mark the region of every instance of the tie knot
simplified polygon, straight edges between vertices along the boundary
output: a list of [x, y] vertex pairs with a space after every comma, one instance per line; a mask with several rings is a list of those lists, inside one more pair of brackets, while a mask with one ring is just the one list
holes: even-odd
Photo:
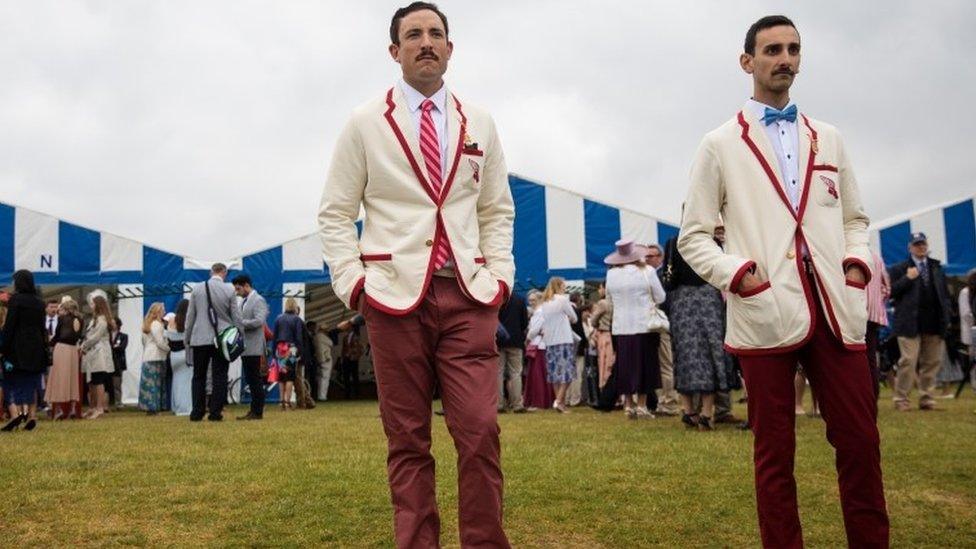
[[422, 102], [421, 107], [422, 110], [429, 113], [434, 107], [434, 102], [429, 99], [427, 99]]

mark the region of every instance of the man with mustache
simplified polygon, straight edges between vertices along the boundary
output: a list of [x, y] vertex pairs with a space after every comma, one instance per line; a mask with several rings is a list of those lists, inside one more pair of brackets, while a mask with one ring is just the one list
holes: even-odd
[[[402, 79], [379, 98], [357, 108], [336, 143], [319, 213], [320, 233], [334, 291], [345, 304], [364, 313], [371, 343], [383, 426], [388, 439], [388, 475], [394, 511], [395, 536], [397, 547], [438, 547], [440, 524], [435, 498], [435, 465], [431, 452], [431, 405], [435, 384], [440, 387], [447, 425], [458, 453], [459, 526], [461, 547], [509, 547], [502, 525], [502, 479], [497, 411], [499, 393], [495, 339], [498, 307], [509, 295], [514, 273], [512, 250], [514, 210], [502, 148], [490, 115], [460, 100], [446, 88], [443, 78], [453, 50], [446, 17], [433, 3], [415, 2], [396, 11], [391, 21], [389, 53], [401, 67]], [[357, 237], [356, 221], [361, 207], [366, 211], [361, 236]]]
[[[888, 547], [889, 526], [883, 490], [875, 401], [865, 348], [866, 307], [865, 282], [871, 277], [866, 216], [861, 205], [857, 183], [840, 135], [834, 127], [799, 113], [789, 94], [800, 64], [800, 37], [793, 23], [784, 16], [768, 16], [754, 23], [747, 33], [740, 65], [753, 78], [753, 96], [736, 116], [704, 137], [695, 158], [678, 247], [688, 264], [712, 285], [728, 292], [726, 348], [739, 356], [749, 396], [749, 422], [754, 433], [755, 480], [760, 531], [764, 547], [803, 547], [793, 472], [795, 444], [794, 371], [801, 363], [819, 400], [829, 442], [835, 447], [841, 501], [848, 543], [852, 547]], [[725, 251], [711, 238], [720, 212], [727, 231]]]

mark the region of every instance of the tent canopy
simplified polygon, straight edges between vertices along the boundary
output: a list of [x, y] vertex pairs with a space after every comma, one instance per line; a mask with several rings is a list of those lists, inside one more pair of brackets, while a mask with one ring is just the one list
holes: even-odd
[[927, 236], [931, 256], [942, 261], [946, 273], [952, 275], [963, 275], [976, 267], [976, 210], [974, 206], [976, 195], [888, 219], [871, 226], [871, 238], [874, 249], [879, 250], [886, 265], [891, 265], [905, 260], [908, 256], [908, 244], [911, 233], [922, 232]]

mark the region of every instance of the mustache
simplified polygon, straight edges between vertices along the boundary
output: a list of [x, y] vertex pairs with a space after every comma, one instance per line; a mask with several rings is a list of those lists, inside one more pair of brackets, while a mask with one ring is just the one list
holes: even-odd
[[788, 67], [784, 68], [778, 69], [773, 72], [773, 75], [786, 74], [791, 76], [795, 76], [796, 72], [792, 69]]
[[439, 57], [432, 51], [423, 51], [414, 59], [417, 61], [424, 59], [429, 59], [439, 61]]

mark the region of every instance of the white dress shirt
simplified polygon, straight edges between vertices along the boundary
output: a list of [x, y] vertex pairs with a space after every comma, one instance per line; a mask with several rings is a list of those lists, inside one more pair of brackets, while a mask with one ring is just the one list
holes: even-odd
[[56, 315], [52, 316], [45, 316], [45, 329], [48, 334], [52, 337], [56, 335], [59, 322], [59, 317]]
[[530, 323], [528, 337], [532, 338], [541, 333], [543, 341], [546, 346], [574, 343], [573, 332], [570, 324], [577, 321], [577, 316], [569, 300], [569, 296], [565, 294], [557, 294], [551, 299], [539, 305], [537, 312], [533, 316], [533, 321], [537, 313], [541, 316], [541, 322]]
[[613, 317], [611, 330], [613, 335], [629, 335], [649, 332], [650, 319], [653, 303], [659, 304], [665, 301], [666, 295], [654, 269], [650, 267], [641, 268], [634, 264], [629, 264], [621, 267], [611, 268], [606, 275], [606, 288], [607, 298], [613, 309]]
[[442, 184], [448, 179], [447, 166], [448, 136], [447, 127], [446, 106], [447, 90], [444, 84], [440, 89], [428, 98], [401, 79], [400, 85], [407, 101], [408, 108], [411, 114], [419, 140], [422, 110], [421, 105], [426, 99], [430, 99], [435, 106], [430, 112], [439, 141]]
[[[799, 166], [798, 153], [799, 149], [798, 128], [797, 122], [791, 122], [781, 119], [767, 126], [763, 121], [765, 109], [774, 107], [749, 99], [747, 103], [762, 125], [778, 159], [779, 171], [779, 180], [795, 211], [799, 209], [802, 182], [799, 175]], [[790, 101], [784, 109], [794, 104]]]

